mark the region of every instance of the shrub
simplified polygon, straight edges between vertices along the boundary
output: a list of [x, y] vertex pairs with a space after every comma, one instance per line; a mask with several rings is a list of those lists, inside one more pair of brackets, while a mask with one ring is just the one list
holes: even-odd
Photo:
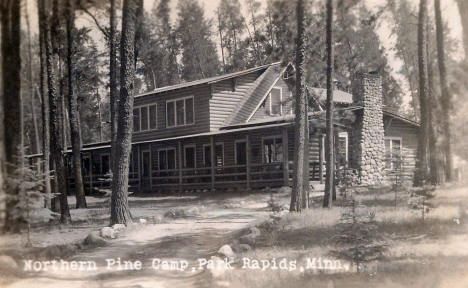
[[377, 231], [377, 226], [375, 220], [375, 211], [369, 211], [366, 213], [357, 210], [362, 206], [357, 204], [355, 200], [351, 199], [347, 204], [348, 208], [337, 225], [337, 233], [332, 239], [335, 244], [340, 246], [337, 250], [331, 251], [334, 256], [353, 262], [356, 266], [359, 273], [361, 269], [361, 264], [375, 260], [381, 257], [387, 246], [383, 240], [379, 235]]

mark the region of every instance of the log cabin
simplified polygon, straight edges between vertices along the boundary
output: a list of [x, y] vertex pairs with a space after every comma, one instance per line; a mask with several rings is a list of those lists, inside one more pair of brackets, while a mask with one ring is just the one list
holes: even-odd
[[[292, 185], [294, 150], [294, 111], [293, 90], [288, 82], [294, 72], [294, 67], [290, 64], [284, 67], [278, 62], [242, 71], [161, 88], [134, 96], [132, 147], [129, 180], [130, 189], [138, 193], [238, 189], [257, 189]], [[337, 179], [351, 179], [353, 184], [370, 185], [391, 181], [391, 175], [399, 174], [402, 181], [411, 182], [414, 174], [419, 124], [385, 108], [382, 103], [382, 80], [380, 76], [370, 73], [355, 73], [351, 93], [335, 90], [333, 99], [337, 115], [334, 120]], [[324, 180], [325, 170], [324, 140], [325, 136], [325, 111], [321, 108], [326, 98], [326, 89], [308, 87], [309, 105], [309, 162], [311, 183], [320, 183]], [[103, 142], [84, 145], [82, 151], [83, 173], [87, 191], [107, 185], [102, 179], [110, 170], [110, 142]], [[73, 186], [72, 178], [69, 185]]]

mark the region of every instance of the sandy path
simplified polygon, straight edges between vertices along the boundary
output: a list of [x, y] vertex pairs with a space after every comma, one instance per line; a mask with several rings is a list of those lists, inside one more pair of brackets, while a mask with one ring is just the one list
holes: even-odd
[[[134, 225], [126, 230], [118, 239], [112, 240], [109, 246], [81, 252], [66, 261], [94, 261], [98, 269], [90, 271], [46, 271], [29, 273], [27, 277], [18, 280], [6, 287], [161, 287], [204, 287], [211, 277], [209, 273], [199, 268], [198, 258], [209, 259], [220, 247], [238, 236], [239, 232], [259, 221], [269, 216], [266, 210], [248, 208], [236, 209], [218, 209], [207, 211], [196, 217], [191, 217], [184, 219], [178, 219], [166, 224], [158, 224]], [[164, 270], [162, 266], [152, 266], [154, 258], [164, 261], [171, 260], [186, 260], [189, 266], [185, 271], [173, 270]], [[120, 256], [122, 266], [115, 265], [109, 266], [106, 259], [112, 259], [117, 263]], [[142, 261], [142, 270], [134, 270], [136, 260]], [[123, 261], [132, 260], [133, 267], [125, 266]]]

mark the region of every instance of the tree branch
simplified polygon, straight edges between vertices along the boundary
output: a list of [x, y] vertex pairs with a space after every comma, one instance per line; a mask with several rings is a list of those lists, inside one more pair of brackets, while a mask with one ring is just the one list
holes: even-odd
[[94, 21], [97, 28], [103, 33], [107, 40], [108, 38], [109, 40], [109, 34], [103, 26], [101, 26], [99, 22], [95, 16], [85, 7], [80, 3], [79, 4], [79, 9], [81, 10], [90, 17], [91, 17], [93, 21]]

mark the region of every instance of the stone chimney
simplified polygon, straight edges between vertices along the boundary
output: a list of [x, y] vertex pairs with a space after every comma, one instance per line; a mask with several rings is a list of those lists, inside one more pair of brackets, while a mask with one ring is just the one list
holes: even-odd
[[385, 158], [384, 127], [382, 105], [383, 105], [382, 84], [382, 80], [380, 76], [376, 74], [359, 72], [355, 74], [352, 85], [353, 101], [355, 105], [361, 106], [364, 108], [356, 111], [356, 117], [350, 137], [351, 151], [350, 167], [356, 168], [359, 172], [360, 183], [363, 185], [370, 185], [379, 183], [384, 180]]

